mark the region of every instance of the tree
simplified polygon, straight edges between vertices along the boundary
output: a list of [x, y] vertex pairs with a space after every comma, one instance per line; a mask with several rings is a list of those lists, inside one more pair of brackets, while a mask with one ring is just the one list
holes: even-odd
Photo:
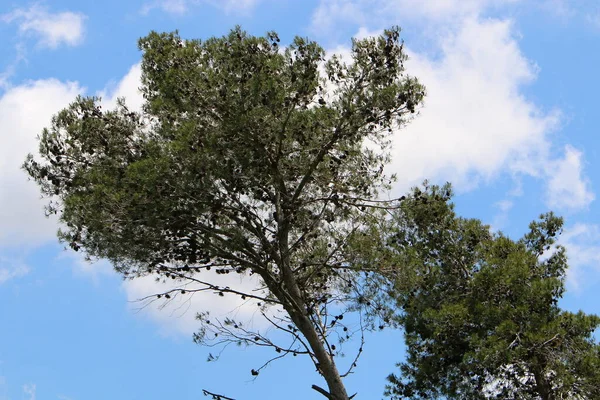
[[[347, 311], [370, 312], [357, 332], [384, 324], [389, 318], [378, 302], [369, 271], [378, 269], [378, 265], [355, 267], [375, 245], [364, 234], [375, 228], [381, 210], [397, 207], [398, 200], [382, 201], [377, 197], [391, 182], [382, 174], [391, 132], [404, 126], [424, 97], [424, 88], [404, 71], [405, 55], [397, 27], [386, 31], [379, 37], [353, 41], [349, 63], [334, 55], [328, 59], [319, 44], [298, 37], [284, 50], [275, 32], [256, 38], [235, 27], [227, 36], [205, 40], [182, 40], [177, 33], [152, 33], [138, 42], [143, 53], [141, 90], [146, 101], [141, 112], [129, 110], [122, 99], [114, 110], [102, 111], [98, 98], [79, 98], [57, 114], [40, 138], [40, 158], [29, 155], [23, 167], [50, 199], [46, 213], [58, 214], [63, 227], [58, 236], [74, 250], [83, 250], [88, 257], [108, 259], [128, 279], [151, 275], [181, 283], [192, 282], [220, 296], [232, 295], [255, 301], [263, 316], [291, 339], [289, 344], [277, 344], [262, 333], [249, 331], [237, 321], [210, 319], [204, 314], [199, 315], [200, 328], [194, 339], [201, 343], [232, 341], [274, 347], [280, 355], [309, 355], [329, 390], [313, 387], [330, 399], [345, 400], [349, 398], [342, 379], [356, 363], [351, 361], [346, 373], [338, 371], [339, 342], [349, 338], [354, 329], [342, 320]], [[261, 293], [216, 285], [212, 279], [214, 273], [259, 277]], [[185, 295], [184, 287], [158, 294], [163, 300]], [[275, 316], [268, 312], [271, 307], [280, 307], [284, 314]]]
[[564, 221], [549, 212], [530, 224], [530, 231], [520, 240], [514, 241], [500, 233], [494, 234], [477, 220], [456, 217], [450, 202], [451, 192], [449, 187], [426, 186], [425, 190], [416, 189], [397, 212], [395, 246], [414, 275], [411, 280], [403, 279], [397, 289], [398, 306], [403, 310], [399, 318], [406, 331], [407, 361], [399, 364], [400, 373], [389, 377], [387, 393], [392, 399], [428, 399], [437, 398], [460, 399], [583, 399], [600, 398], [600, 345], [593, 339], [593, 332], [600, 324], [598, 316], [563, 311], [556, 304], [564, 292], [564, 281], [567, 264], [565, 249], [556, 243]]

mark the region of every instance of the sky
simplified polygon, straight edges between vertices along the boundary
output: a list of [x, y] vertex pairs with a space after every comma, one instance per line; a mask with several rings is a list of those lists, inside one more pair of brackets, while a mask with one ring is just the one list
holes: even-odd
[[[163, 306], [157, 302], [144, 307], [136, 300], [161, 289], [151, 278], [124, 282], [105, 261], [89, 264], [56, 242], [57, 221], [45, 218], [39, 192], [20, 167], [27, 153], [36, 151], [36, 137], [56, 113], [79, 95], [99, 95], [108, 108], [121, 96], [133, 108], [140, 108], [138, 39], [152, 31], [178, 31], [185, 39], [221, 36], [237, 24], [256, 36], [275, 29], [286, 44], [296, 35], [316, 40], [330, 53], [347, 53], [352, 37], [374, 36], [390, 25], [401, 25], [408, 55], [407, 70], [427, 87], [427, 96], [416, 120], [395, 135], [389, 172], [399, 175], [394, 191], [399, 194], [426, 179], [435, 183], [453, 182], [457, 195], [454, 200], [459, 215], [478, 218], [515, 239], [525, 234], [529, 222], [550, 209], [566, 218], [561, 243], [567, 247], [569, 264], [563, 308], [600, 314], [600, 206], [596, 195], [600, 189], [600, 127], [598, 66], [600, 62], [600, 6], [595, 0], [231, 0], [152, 0], [87, 2], [63, 0], [37, 2], [2, 0], [0, 7], [0, 303], [0, 400], [202, 399], [202, 388], [241, 400], [323, 398], [309, 386], [322, 383], [309, 361], [298, 357], [273, 363], [255, 379], [249, 373], [272, 355], [257, 348], [227, 348], [216, 362], [207, 362], [208, 353], [219, 353], [192, 343], [195, 311], [207, 309], [218, 315], [253, 316], [233, 302], [215, 302], [212, 296], [197, 296]], [[386, 330], [366, 337], [365, 353], [353, 375], [346, 379], [350, 393], [359, 392], [357, 398], [381, 398], [386, 377], [404, 357], [402, 331]]]

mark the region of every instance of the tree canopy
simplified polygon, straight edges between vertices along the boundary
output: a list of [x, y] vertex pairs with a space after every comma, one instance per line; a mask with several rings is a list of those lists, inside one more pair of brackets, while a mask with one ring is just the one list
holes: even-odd
[[531, 223], [529, 232], [516, 242], [498, 232], [494, 234], [478, 220], [456, 217], [451, 204], [449, 187], [433, 187], [415, 190], [402, 205], [396, 216], [394, 245], [412, 273], [412, 279], [399, 280], [396, 294], [408, 352], [407, 360], [399, 365], [400, 373], [389, 377], [388, 395], [393, 399], [430, 399], [437, 398], [460, 399], [585, 399], [600, 398], [600, 346], [593, 336], [593, 332], [600, 324], [600, 317], [561, 310], [557, 302], [564, 292], [565, 273], [568, 267], [565, 248], [556, 243], [564, 221], [551, 213], [541, 215], [539, 220]]
[[[143, 55], [141, 91], [146, 101], [141, 111], [129, 109], [123, 99], [114, 110], [102, 110], [98, 97], [78, 97], [70, 106], [59, 112], [40, 136], [40, 158], [30, 155], [23, 166], [50, 200], [46, 212], [58, 215], [63, 227], [58, 236], [73, 249], [83, 251], [88, 257], [109, 259], [126, 279], [150, 275], [176, 282], [195, 282], [199, 290], [255, 301], [265, 318], [291, 338], [288, 344], [277, 344], [259, 332], [251, 332], [232, 319], [218, 320], [201, 313], [196, 341], [225, 340], [276, 347], [277, 353], [309, 356], [326, 382], [328, 389], [314, 388], [333, 400], [347, 400], [349, 396], [341, 379], [356, 363], [350, 358], [347, 371], [337, 371], [340, 343], [355, 332], [389, 323], [388, 314], [380, 304], [370, 273], [382, 266], [364, 260], [377, 261], [377, 242], [365, 236], [381, 221], [381, 210], [395, 208], [399, 201], [378, 198], [391, 182], [382, 173], [388, 158], [389, 135], [407, 123], [424, 97], [424, 88], [404, 70], [405, 55], [398, 27], [387, 30], [380, 36], [353, 41], [349, 61], [335, 55], [328, 57], [317, 43], [298, 37], [285, 49], [274, 32], [258, 38], [235, 27], [227, 36], [203, 40], [184, 40], [176, 33], [151, 33], [138, 42]], [[213, 273], [258, 277], [260, 293], [214, 284]], [[370, 317], [356, 330], [342, 320], [346, 311], [367, 311]], [[190, 294], [178, 289], [159, 294], [164, 299]], [[272, 305], [282, 308], [283, 316], [271, 317], [268, 310]]]

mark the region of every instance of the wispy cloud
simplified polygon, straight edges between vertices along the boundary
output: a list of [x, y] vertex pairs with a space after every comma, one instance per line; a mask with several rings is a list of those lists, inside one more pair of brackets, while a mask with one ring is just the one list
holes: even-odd
[[0, 285], [10, 280], [21, 277], [26, 275], [30, 272], [30, 268], [19, 260], [11, 259], [0, 257]]
[[18, 43], [15, 47], [15, 57], [9, 63], [5, 68], [4, 71], [0, 72], [0, 90], [6, 90], [11, 87], [10, 78], [15, 74], [20, 63], [26, 61], [26, 49], [23, 43]]
[[600, 273], [600, 225], [582, 223], [566, 228], [558, 242], [566, 247], [569, 261], [569, 269], [567, 272], [567, 282], [569, 287], [577, 291], [595, 284], [600, 278], [599, 271]]
[[399, 20], [416, 19], [425, 19], [439, 22], [457, 21], [465, 17], [478, 15], [490, 7], [498, 7], [518, 2], [522, 0], [441, 0], [433, 1], [411, 0], [321, 0], [312, 17], [312, 30], [321, 32], [335, 29], [336, 24], [345, 23], [351, 23], [362, 25], [380, 22], [386, 25]]
[[491, 226], [494, 231], [500, 230], [504, 228], [507, 224], [510, 211], [513, 208], [514, 204], [513, 200], [508, 199], [504, 199], [495, 203], [494, 207], [498, 210], [492, 221]]
[[598, 29], [600, 29], [600, 11], [596, 11], [596, 12], [588, 14], [585, 17], [588, 24], [590, 24], [593, 28]]
[[242, 14], [247, 13], [253, 9], [261, 0], [223, 0], [219, 1], [215, 0], [155, 0], [144, 5], [141, 11], [144, 15], [155, 9], [157, 9], [171, 14], [182, 15], [188, 12], [192, 8], [204, 4], [219, 8], [228, 13], [235, 13]]
[[31, 36], [36, 38], [38, 46], [46, 48], [55, 49], [61, 45], [74, 46], [82, 44], [84, 36], [84, 23], [86, 16], [82, 14], [69, 11], [58, 12], [54, 13], [39, 5], [33, 5], [28, 8], [18, 8], [9, 13], [1, 15], [0, 18], [7, 23], [16, 23], [21, 34], [27, 36]]
[[36, 400], [36, 385], [34, 384], [27, 384], [23, 386], [23, 391], [25, 395], [29, 396], [28, 400]]

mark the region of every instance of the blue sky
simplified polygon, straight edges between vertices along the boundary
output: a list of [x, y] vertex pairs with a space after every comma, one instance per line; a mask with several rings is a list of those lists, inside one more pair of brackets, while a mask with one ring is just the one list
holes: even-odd
[[[236, 308], [236, 304], [214, 303], [212, 297], [199, 297], [161, 309], [155, 304], [140, 310], [135, 300], [160, 288], [150, 279], [124, 283], [103, 261], [91, 266], [62, 248], [55, 239], [56, 221], [45, 219], [37, 189], [18, 168], [27, 153], [36, 150], [35, 136], [49, 123], [50, 116], [80, 94], [101, 95], [109, 107], [121, 95], [135, 108], [140, 105], [137, 39], [152, 30], [167, 31], [178, 29], [184, 38], [204, 38], [225, 33], [237, 23], [255, 35], [276, 29], [285, 43], [295, 35], [307, 36], [320, 42], [330, 52], [347, 52], [351, 37], [375, 34], [390, 25], [401, 25], [409, 54], [408, 71], [427, 86], [428, 96], [418, 118], [408, 128], [396, 133], [390, 171], [399, 174], [395, 191], [401, 193], [426, 178], [438, 183], [452, 181], [457, 191], [456, 203], [459, 214], [478, 218], [516, 238], [525, 232], [530, 221], [549, 209], [565, 217], [566, 225], [562, 241], [569, 253], [568, 292], [561, 304], [566, 308], [600, 314], [600, 207], [596, 198], [600, 185], [600, 127], [598, 66], [600, 62], [600, 6], [593, 1], [535, 0], [172, 0], [82, 2], [70, 0], [35, 2], [4, 0], [0, 6], [0, 274], [0, 400], [37, 399], [61, 400], [199, 398], [203, 387], [242, 400], [274, 398], [301, 399], [321, 397], [309, 387], [321, 381], [308, 361], [296, 358], [275, 363], [253, 381], [249, 372], [272, 354], [259, 349], [228, 348], [217, 363], [206, 363], [209, 350], [191, 343], [194, 310], [208, 309], [224, 314]], [[348, 389], [362, 398], [380, 398], [386, 376], [403, 357], [401, 332], [386, 331], [368, 336], [364, 355], [355, 374], [348, 378]]]

